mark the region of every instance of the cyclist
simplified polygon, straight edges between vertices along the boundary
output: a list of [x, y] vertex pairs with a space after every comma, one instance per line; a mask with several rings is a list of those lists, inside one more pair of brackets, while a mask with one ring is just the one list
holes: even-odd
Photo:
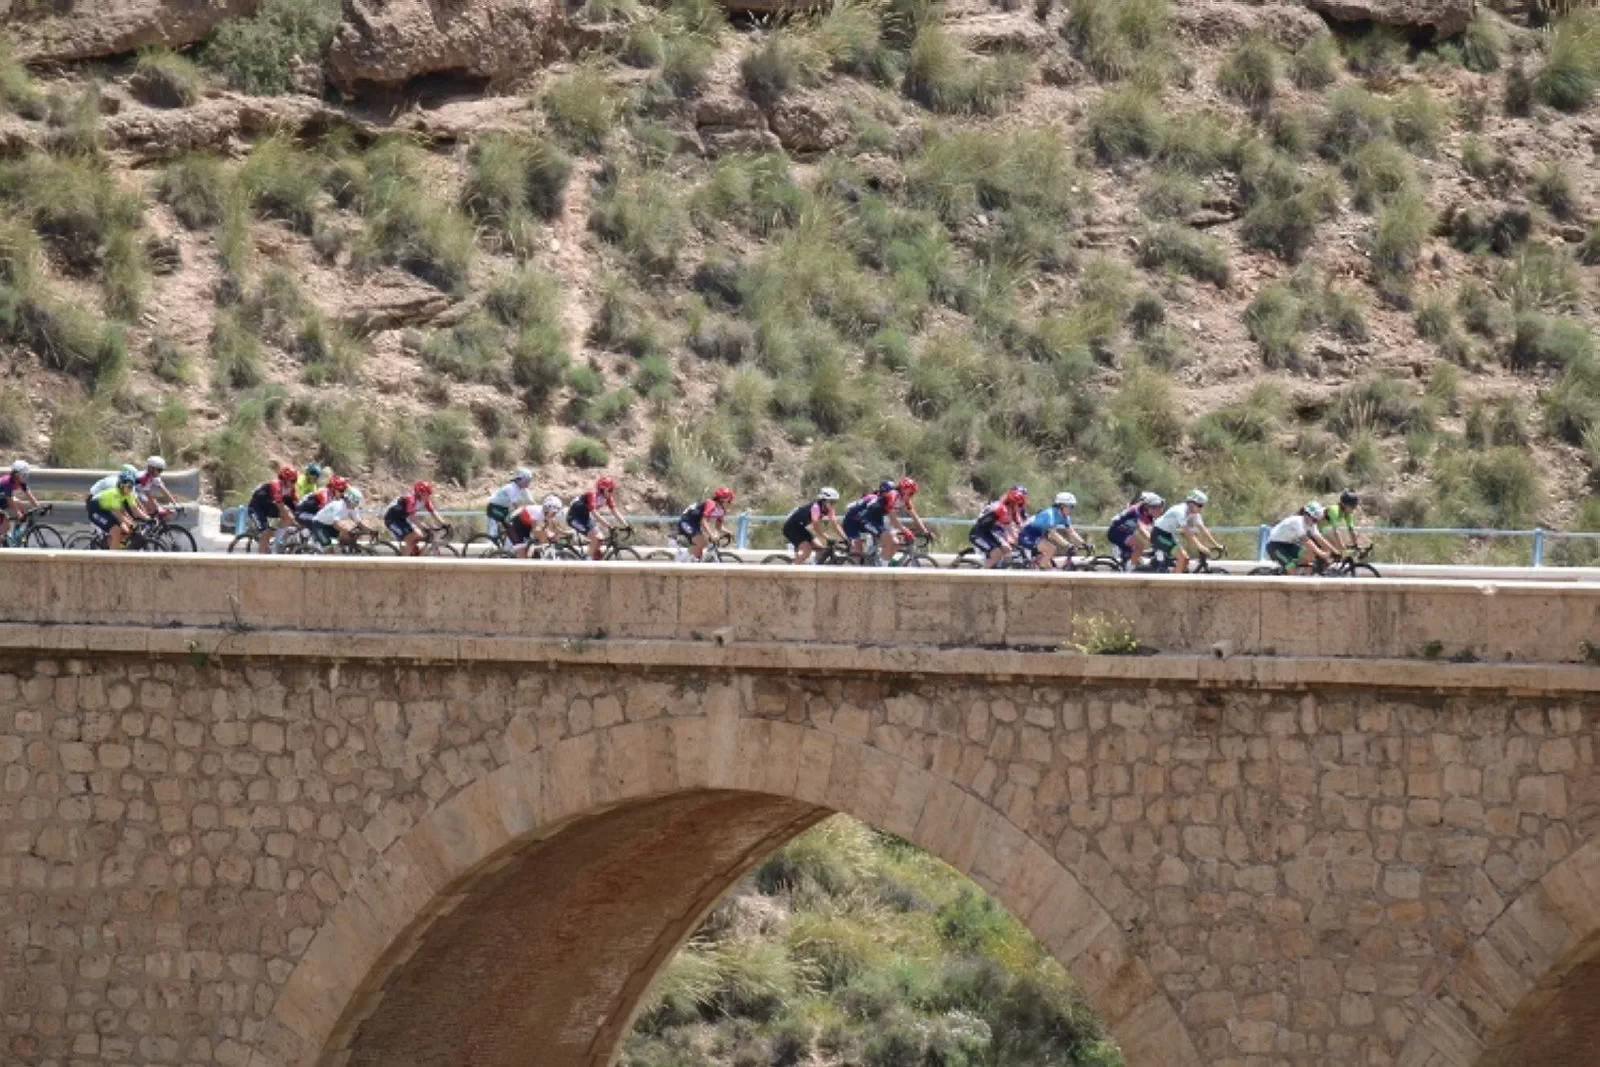
[[716, 488], [710, 498], [692, 505], [683, 512], [677, 524], [677, 533], [688, 544], [688, 554], [696, 562], [701, 561], [713, 535], [706, 532], [705, 525], [708, 520], [715, 526], [715, 537], [719, 539], [725, 534], [726, 508], [734, 502], [735, 494], [731, 488], [724, 486]]
[[1354, 491], [1347, 488], [1341, 492], [1338, 504], [1327, 506], [1325, 514], [1325, 521], [1331, 535], [1328, 539], [1338, 552], [1354, 551], [1363, 547], [1355, 529], [1354, 521], [1361, 506], [1360, 496]]
[[1052, 506], [1035, 513], [1020, 530], [1017, 543], [1027, 551], [1037, 553], [1037, 566], [1050, 569], [1056, 550], [1076, 547], [1088, 552], [1091, 546], [1072, 525], [1072, 512], [1078, 502], [1074, 494], [1064, 491], [1056, 494]]
[[[1314, 500], [1309, 502], [1297, 512], [1278, 522], [1270, 531], [1266, 551], [1268, 558], [1284, 567], [1286, 572], [1292, 574], [1298, 571], [1311, 572], [1316, 560], [1327, 562], [1333, 558], [1334, 549], [1320, 534], [1318, 527], [1327, 514], [1322, 504]], [[1301, 561], [1305, 547], [1311, 548], [1312, 558]]]
[[123, 464], [119, 471], [103, 477], [92, 484], [86, 497], [86, 506], [94, 497], [117, 484], [120, 476], [126, 474], [133, 476], [137, 479], [138, 471], [130, 464]]
[[1164, 507], [1164, 500], [1157, 493], [1146, 491], [1140, 494], [1131, 505], [1113, 519], [1107, 531], [1108, 538], [1123, 569], [1127, 569], [1141, 558], [1145, 548], [1150, 545], [1152, 524]]
[[533, 476], [530, 470], [523, 468], [515, 471], [510, 481], [496, 490], [486, 504], [487, 530], [491, 539], [499, 537], [501, 526], [516, 509], [533, 504], [530, 488]]
[[20, 521], [25, 512], [18, 497], [26, 498], [31, 508], [39, 508], [39, 503], [32, 493], [27, 481], [32, 468], [26, 461], [19, 459], [13, 462], [8, 473], [0, 477], [0, 539], [5, 538], [13, 519]]
[[842, 531], [849, 539], [852, 553], [858, 557], [865, 554], [865, 544], [868, 537], [877, 539], [879, 550], [878, 566], [886, 566], [897, 550], [899, 539], [910, 540], [910, 536], [898, 514], [904, 510], [915, 522], [920, 532], [927, 534], [927, 528], [909, 501], [917, 490], [917, 483], [907, 476], [897, 483], [887, 479], [881, 482], [876, 491], [868, 493], [849, 506], [842, 521]]
[[516, 558], [527, 559], [533, 547], [539, 543], [547, 544], [554, 541], [559, 532], [559, 522], [564, 506], [559, 497], [550, 494], [538, 505], [529, 503], [520, 508], [505, 520], [506, 537], [510, 544], [516, 547]]
[[1177, 573], [1186, 573], [1190, 556], [1185, 548], [1185, 542], [1193, 546], [1197, 553], [1220, 554], [1223, 549], [1203, 522], [1201, 512], [1208, 502], [1208, 495], [1196, 488], [1181, 502], [1164, 511], [1152, 524], [1151, 539], [1158, 561], [1175, 560]]
[[90, 498], [88, 513], [89, 521], [106, 537], [110, 550], [120, 550], [125, 539], [134, 529], [134, 521], [144, 521], [149, 517], [139, 506], [136, 491], [137, 472], [125, 470], [117, 474], [115, 484]]
[[270, 551], [287, 532], [295, 528], [294, 506], [297, 499], [294, 489], [299, 474], [292, 466], [284, 465], [279, 468], [275, 479], [263, 483], [254, 490], [247, 505], [248, 511], [260, 528], [257, 551], [264, 554]]
[[[425, 480], [418, 480], [409, 492], [394, 499], [383, 514], [383, 523], [390, 533], [401, 545], [402, 554], [416, 556], [421, 554], [421, 545], [425, 532], [434, 532], [447, 526], [435, 508], [433, 501], [434, 486]], [[414, 518], [419, 510], [425, 511], [434, 521], [432, 527], [425, 530], [418, 527]]]
[[587, 538], [589, 558], [593, 560], [600, 560], [602, 556], [601, 528], [610, 529], [614, 523], [600, 514], [602, 509], [608, 510], [615, 525], [631, 529], [630, 525], [618, 510], [616, 499], [617, 481], [611, 475], [602, 475], [597, 480], [593, 489], [574, 498], [568, 507], [566, 515], [566, 522], [576, 534]]
[[145, 470], [137, 476], [135, 490], [142, 508], [154, 514], [160, 503], [156, 498], [157, 493], [164, 498], [168, 506], [176, 507], [179, 503], [165, 484], [161, 476], [168, 465], [161, 455], [153, 455], [147, 458]]
[[834, 487], [822, 487], [813, 500], [794, 509], [787, 518], [782, 529], [784, 537], [794, 550], [796, 563], [814, 562], [813, 553], [819, 551], [823, 542], [829, 539], [823, 528], [830, 526], [841, 541], [846, 539], [838, 518], [835, 507], [840, 495]]
[[359, 513], [364, 497], [359, 489], [349, 485], [347, 481], [335, 475], [330, 480], [328, 489], [318, 490], [315, 495], [328, 493], [335, 483], [342, 483], [342, 488], [337, 496], [327, 500], [313, 515], [309, 523], [311, 535], [324, 553], [332, 548], [335, 541], [345, 544], [351, 544], [357, 532], [370, 532]]
[[303, 473], [297, 478], [294, 489], [296, 498], [302, 499], [310, 495], [318, 489], [320, 478], [324, 471], [320, 463], [314, 461], [306, 465]]
[[330, 504], [338, 501], [351, 486], [347, 479], [335, 474], [329, 480], [327, 485], [299, 498], [296, 503], [295, 513], [296, 521], [314, 532], [314, 525], [317, 514]]
[[999, 499], [985, 506], [969, 531], [968, 541], [984, 555], [983, 568], [991, 569], [1001, 564], [1017, 541], [1018, 532], [1026, 518], [1027, 488], [1016, 484]]

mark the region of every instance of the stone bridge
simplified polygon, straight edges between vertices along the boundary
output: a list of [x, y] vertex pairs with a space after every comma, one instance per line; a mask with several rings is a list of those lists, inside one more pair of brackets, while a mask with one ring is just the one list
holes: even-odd
[[[0, 555], [9, 608], [0, 631], [0, 1059], [6, 1065], [601, 1067], [611, 1061], [652, 976], [726, 887], [778, 844], [840, 810], [915, 841], [979, 881], [1048, 944], [1116, 1034], [1130, 1067], [1314, 1064], [1468, 1067], [1592, 1065], [1600, 1039], [1600, 784], [1595, 772], [1598, 667], [1583, 664], [1582, 640], [1600, 643], [1597, 587], [764, 569], [41, 555]], [[1127, 620], [1156, 655], [1114, 657], [1061, 650], [1094, 616]]]

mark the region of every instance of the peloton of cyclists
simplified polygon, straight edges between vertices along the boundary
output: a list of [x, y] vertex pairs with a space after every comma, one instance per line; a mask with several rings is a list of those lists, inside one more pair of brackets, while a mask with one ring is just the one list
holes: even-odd
[[887, 479], [881, 482], [875, 491], [868, 493], [849, 506], [843, 518], [842, 531], [849, 540], [852, 554], [858, 557], [865, 555], [867, 538], [875, 538], [878, 545], [877, 565], [886, 566], [898, 549], [899, 541], [909, 542], [912, 536], [902, 520], [902, 514], [914, 523], [918, 532], [928, 536], [927, 527], [914, 507], [913, 499], [918, 489], [916, 481], [908, 476], [897, 481]]

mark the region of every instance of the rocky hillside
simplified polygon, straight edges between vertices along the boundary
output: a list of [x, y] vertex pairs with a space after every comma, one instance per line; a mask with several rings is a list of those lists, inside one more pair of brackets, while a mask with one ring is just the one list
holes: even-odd
[[1358, 485], [1393, 523], [1600, 526], [1600, 364], [1595, 353], [1600, 19], [1584, 10], [1547, 26], [1540, 6], [1503, 15], [1460, 0], [1308, 0], [1308, 4], [1149, 0], [846, 0], [806, 18], [729, 14], [711, 0], [591, 0], [576, 10], [514, 0], [230, 0], [85, 0], [73, 6], [12, 4], [0, 90], [0, 335], [7, 377], [0, 399], [0, 444], [53, 463], [77, 465], [156, 450], [206, 465], [215, 496], [230, 501], [264, 475], [268, 457], [320, 458], [384, 491], [426, 473], [466, 506], [518, 462], [538, 464], [540, 485], [570, 491], [604, 467], [623, 475], [635, 510], [666, 511], [725, 481], [754, 509], [777, 510], [823, 481], [847, 490], [905, 470], [928, 486], [925, 513], [965, 511], [1006, 483], [1073, 488], [1097, 517], [1138, 487], [1211, 489], [1215, 520], [1255, 523], [1311, 495]]
[[839, 815], [797, 838], [727, 895], [657, 979], [623, 1052], [623, 1067], [703, 1067], [707, 1064], [775, 1067], [1121, 1067], [1121, 1057], [1073, 991], [1064, 972], [1018, 922], [957, 872], [905, 843]]

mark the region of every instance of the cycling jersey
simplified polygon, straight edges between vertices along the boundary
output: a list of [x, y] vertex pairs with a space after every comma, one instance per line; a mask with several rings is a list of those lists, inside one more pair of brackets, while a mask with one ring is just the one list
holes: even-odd
[[1284, 519], [1274, 526], [1269, 533], [1269, 543], [1277, 543], [1298, 545], [1304, 543], [1316, 529], [1316, 525], [1305, 516], [1296, 513]]
[[883, 532], [889, 515], [895, 512], [900, 502], [900, 494], [895, 489], [885, 493], [870, 493], [860, 498], [847, 509], [843, 525], [846, 535], [853, 540], [858, 540], [867, 535], [880, 536]]
[[1337, 527], [1343, 525], [1345, 529], [1353, 535], [1355, 533], [1352, 514], [1337, 503], [1329, 506], [1325, 509], [1325, 523], [1331, 527]]
[[108, 532], [116, 521], [116, 513], [126, 510], [135, 505], [136, 501], [135, 495], [132, 491], [113, 484], [113, 486], [89, 498], [88, 505], [88, 517], [92, 525], [102, 532]]
[[[346, 521], [360, 523], [361, 519], [360, 510], [349, 506], [342, 498], [335, 498], [328, 501], [311, 515], [309, 524], [312, 535], [320, 545], [325, 547], [332, 543], [339, 535], [338, 523]], [[328, 489], [323, 489], [313, 496], [328, 494]]]
[[415, 531], [412, 517], [422, 505], [415, 494], [406, 494], [397, 498], [389, 504], [383, 515], [384, 525], [397, 540], [402, 540]]
[[316, 517], [334, 498], [329, 488], [323, 487], [299, 499], [295, 509], [297, 519], [303, 522], [308, 521], [317, 521]]
[[104, 477], [96, 481], [90, 488], [87, 495], [91, 499], [108, 489], [116, 486], [118, 482], [118, 475], [113, 474]]
[[1199, 513], [1192, 510], [1188, 503], [1181, 502], [1169, 508], [1153, 522], [1153, 528], [1175, 536], [1181, 532], [1197, 530], [1199, 523]]
[[1148, 524], [1148, 519], [1142, 506], [1134, 505], [1121, 512], [1112, 520], [1107, 532], [1108, 541], [1113, 545], [1119, 558], [1126, 561], [1132, 553], [1131, 542], [1136, 533]]
[[509, 517], [506, 523], [508, 538], [513, 545], [520, 545], [531, 538], [533, 530], [554, 518], [548, 515], [541, 505], [528, 504], [522, 507]]
[[787, 542], [793, 547], [797, 548], [801, 545], [814, 540], [810, 528], [834, 517], [834, 510], [830, 502], [816, 501], [809, 504], [804, 504], [794, 509], [786, 519], [782, 530]]
[[302, 498], [316, 491], [318, 487], [317, 479], [309, 474], [300, 474], [295, 482], [294, 493], [297, 498]]
[[725, 519], [727, 510], [717, 501], [708, 499], [690, 507], [683, 512], [678, 523], [678, 529], [681, 534], [690, 539], [700, 536], [707, 520], [719, 523]]
[[1008, 504], [1004, 500], [992, 502], [984, 508], [970, 530], [968, 536], [969, 542], [986, 555], [1003, 545], [1002, 527], [1015, 526], [1023, 517], [1022, 509]]
[[139, 500], [143, 501], [152, 499], [154, 493], [159, 492], [170, 495], [159, 473], [147, 470], [136, 477], [135, 486], [135, 492]]
[[573, 499], [567, 511], [567, 523], [575, 531], [581, 534], [588, 534], [593, 527], [595, 517], [602, 505], [615, 512], [616, 508], [614, 495], [610, 493], [601, 493], [595, 490], [590, 490]]
[[273, 480], [262, 484], [253, 491], [247, 506], [249, 512], [262, 527], [270, 526], [278, 519], [280, 506], [288, 506], [292, 510], [297, 500], [292, 490], [285, 487], [280, 481]]
[[1071, 515], [1058, 506], [1051, 506], [1034, 514], [1021, 529], [1018, 542], [1031, 550], [1051, 531], [1057, 529], [1070, 529], [1072, 525]]
[[529, 490], [514, 481], [506, 484], [497, 489], [491, 496], [488, 503], [490, 507], [499, 507], [505, 509], [507, 513], [518, 507], [532, 502]]

